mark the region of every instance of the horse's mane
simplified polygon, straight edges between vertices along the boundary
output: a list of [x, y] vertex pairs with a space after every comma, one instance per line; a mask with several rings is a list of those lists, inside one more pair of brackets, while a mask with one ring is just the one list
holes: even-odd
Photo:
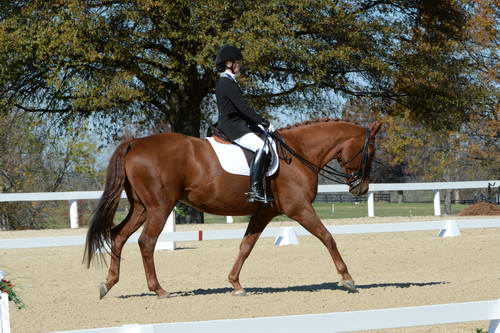
[[320, 118], [316, 119], [312, 119], [286, 126], [287, 127], [280, 128], [277, 130], [286, 130], [300, 127], [316, 123], [331, 122], [343, 122], [350, 123], [355, 125], [359, 125], [358, 124], [349, 120], [345, 119], [324, 118]]

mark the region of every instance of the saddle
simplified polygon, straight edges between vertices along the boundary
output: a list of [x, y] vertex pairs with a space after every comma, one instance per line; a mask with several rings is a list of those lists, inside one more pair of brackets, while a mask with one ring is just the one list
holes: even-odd
[[[255, 153], [230, 141], [221, 131], [214, 126], [212, 126], [209, 131], [206, 139], [208, 140], [215, 152], [223, 169], [228, 173], [248, 176], [250, 173], [250, 167]], [[271, 159], [265, 176], [270, 176], [276, 172], [279, 166], [279, 160], [277, 156], [275, 144], [273, 140], [270, 145], [272, 147], [271, 152]], [[265, 138], [265, 133], [259, 136], [264, 140]]]
[[[210, 128], [212, 136], [217, 143], [228, 145], [235, 145], [241, 148], [245, 156], [248, 166], [250, 167], [252, 161], [255, 154], [255, 153], [250, 150], [249, 150], [234, 143], [221, 131], [215, 126], [211, 126], [211, 128]], [[264, 139], [262, 134], [258, 136]]]

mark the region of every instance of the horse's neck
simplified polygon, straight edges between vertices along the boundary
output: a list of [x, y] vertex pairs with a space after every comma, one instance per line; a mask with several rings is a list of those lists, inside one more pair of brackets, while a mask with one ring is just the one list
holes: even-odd
[[290, 129], [283, 135], [291, 147], [295, 149], [297, 153], [316, 165], [322, 167], [332, 160], [337, 158], [343, 143], [357, 134], [356, 126], [348, 123], [338, 122], [322, 123], [312, 124]]

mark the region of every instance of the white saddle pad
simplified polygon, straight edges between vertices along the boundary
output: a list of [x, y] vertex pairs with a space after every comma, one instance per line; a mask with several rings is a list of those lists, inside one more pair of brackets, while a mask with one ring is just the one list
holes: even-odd
[[[246, 159], [242, 149], [238, 146], [233, 144], [223, 144], [218, 142], [212, 137], [205, 138], [209, 141], [215, 152], [223, 169], [227, 172], [233, 174], [248, 176], [250, 175], [250, 170]], [[272, 140], [272, 148], [271, 161], [265, 176], [272, 176], [277, 170], [279, 165], [279, 161], [274, 140]]]

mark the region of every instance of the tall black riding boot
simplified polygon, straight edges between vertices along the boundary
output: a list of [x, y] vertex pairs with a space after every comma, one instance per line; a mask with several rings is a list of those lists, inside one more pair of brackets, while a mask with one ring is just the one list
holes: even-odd
[[265, 171], [267, 163], [268, 158], [268, 154], [263, 149], [259, 149], [255, 154], [252, 163], [250, 167], [250, 185], [249, 192], [246, 194], [249, 202], [262, 202], [266, 203], [274, 200], [271, 195], [267, 195], [263, 187], [263, 183], [265, 180]]

